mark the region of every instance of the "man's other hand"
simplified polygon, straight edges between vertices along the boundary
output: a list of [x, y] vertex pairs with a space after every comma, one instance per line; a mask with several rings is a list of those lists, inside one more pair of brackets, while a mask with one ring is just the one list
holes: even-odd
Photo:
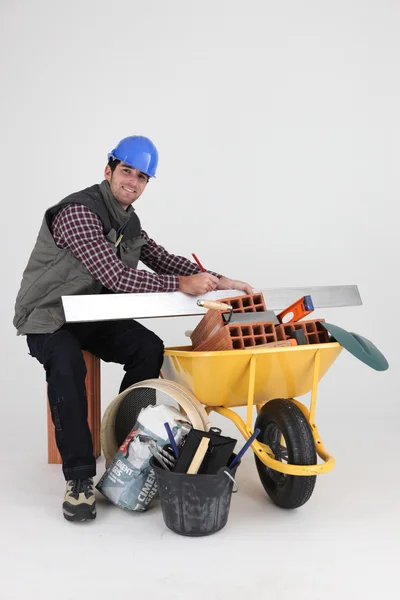
[[222, 276], [218, 281], [217, 290], [236, 290], [243, 291], [247, 294], [252, 294], [253, 290], [252, 286], [246, 282], [235, 280]]
[[194, 295], [200, 295], [212, 291], [216, 289], [229, 289], [227, 288], [219, 288], [218, 286], [220, 283], [220, 279], [206, 272], [201, 273], [189, 276], [179, 276], [179, 291], [189, 294]]

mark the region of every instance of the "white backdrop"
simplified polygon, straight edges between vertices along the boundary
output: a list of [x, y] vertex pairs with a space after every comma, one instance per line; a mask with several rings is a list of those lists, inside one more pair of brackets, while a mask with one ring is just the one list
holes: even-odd
[[[236, 2], [117, 2], [3, 2], [0, 37], [2, 62], [1, 147], [3, 213], [2, 234], [2, 331], [3, 397], [0, 426], [21, 410], [43, 430], [43, 369], [27, 355], [25, 339], [16, 337], [11, 323], [16, 292], [45, 209], [71, 192], [102, 180], [107, 153], [122, 137], [135, 133], [149, 136], [159, 148], [160, 161], [157, 179], [152, 181], [136, 206], [144, 228], [170, 251], [188, 256], [195, 251], [206, 266], [259, 287], [358, 284], [365, 306], [317, 312], [319, 316], [371, 338], [389, 358], [391, 370], [379, 375], [344, 354], [323, 383], [327, 409], [360, 408], [372, 415], [398, 415], [396, 382], [399, 233], [394, 213], [399, 194], [400, 111], [399, 106], [400, 6], [398, 2]], [[183, 333], [195, 320], [176, 319], [149, 323], [169, 345], [186, 342]], [[115, 395], [121, 369], [107, 365], [103, 370], [103, 407]]]
[[[36, 469], [46, 470], [45, 372], [28, 354], [25, 339], [16, 337], [12, 324], [14, 303], [21, 276], [34, 243], [45, 209], [72, 192], [102, 180], [107, 154], [123, 136], [145, 134], [156, 143], [161, 157], [156, 181], [152, 181], [136, 205], [144, 229], [170, 251], [188, 256], [195, 251], [206, 267], [261, 287], [358, 284], [364, 307], [317, 311], [316, 315], [371, 339], [387, 356], [391, 368], [383, 374], [373, 371], [344, 352], [321, 383], [317, 422], [326, 446], [340, 460], [331, 480], [339, 491], [346, 472], [348, 491], [343, 503], [353, 494], [355, 512], [373, 483], [368, 468], [369, 456], [383, 457], [386, 465], [375, 464], [388, 483], [395, 469], [399, 418], [398, 387], [399, 226], [396, 212], [400, 189], [400, 3], [395, 0], [277, 1], [267, 0], [183, 0], [111, 1], [97, 0], [2, 0], [0, 5], [2, 224], [1, 246], [2, 398], [0, 405], [0, 461], [9, 465], [9, 449], [24, 451], [29, 442], [32, 478]], [[199, 319], [172, 319], [147, 323], [170, 345], [185, 343], [184, 331]], [[102, 387], [103, 410], [116, 394], [122, 373], [119, 366], [104, 365]], [[387, 507], [393, 505], [386, 491]], [[328, 497], [332, 488], [322, 487]]]
[[[2, 415], [15, 411], [16, 388], [31, 419], [40, 419], [44, 376], [37, 362], [27, 356], [25, 340], [16, 337], [11, 323], [16, 292], [45, 209], [71, 192], [102, 180], [107, 153], [122, 137], [136, 133], [151, 137], [160, 150], [160, 170], [136, 205], [144, 229], [170, 251], [188, 256], [195, 251], [207, 267], [262, 287], [312, 285], [359, 284], [364, 307], [318, 312], [319, 316], [371, 338], [388, 357], [392, 370], [380, 375], [342, 355], [324, 393], [328, 401], [368, 407], [383, 414], [397, 410], [396, 371], [399, 235], [394, 213], [399, 193], [400, 112], [399, 107], [400, 6], [398, 2], [236, 2], [117, 2], [3, 2], [0, 38], [2, 62], [1, 127], [1, 158], [3, 178], [2, 289], [1, 293], [3, 389]], [[186, 342], [183, 333], [192, 319], [148, 323], [170, 344]], [[104, 403], [114, 396], [121, 371], [106, 366], [103, 379]]]

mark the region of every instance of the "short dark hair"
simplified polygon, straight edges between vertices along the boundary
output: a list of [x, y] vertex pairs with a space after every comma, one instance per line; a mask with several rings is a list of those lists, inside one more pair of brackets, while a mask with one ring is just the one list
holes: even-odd
[[[108, 162], [108, 166], [110, 167], [112, 173], [114, 172], [116, 168], [122, 161], [118, 159], [115, 159], [112, 157], [111, 156]], [[144, 173], [147, 177], [147, 181], [149, 181], [150, 177], [145, 173]]]
[[118, 165], [121, 161], [112, 157], [111, 156], [108, 162], [108, 166], [110, 167], [111, 171], [111, 172], [115, 172], [114, 171]]

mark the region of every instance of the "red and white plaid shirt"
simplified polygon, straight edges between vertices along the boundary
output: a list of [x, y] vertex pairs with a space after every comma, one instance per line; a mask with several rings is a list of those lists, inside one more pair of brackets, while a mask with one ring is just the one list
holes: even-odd
[[[72, 252], [85, 266], [94, 278], [101, 282], [105, 287], [114, 292], [119, 293], [150, 292], [173, 292], [179, 289], [179, 276], [189, 276], [200, 272], [199, 266], [184, 257], [171, 254], [149, 237], [146, 232], [142, 230], [142, 236], [147, 243], [141, 248], [140, 260], [157, 274], [126, 266], [116, 255], [104, 235], [101, 220], [89, 209], [85, 206], [80, 204], [70, 204], [56, 214], [51, 225], [51, 231], [56, 244], [61, 249], [69, 248]], [[221, 276], [210, 271], [214, 275]]]

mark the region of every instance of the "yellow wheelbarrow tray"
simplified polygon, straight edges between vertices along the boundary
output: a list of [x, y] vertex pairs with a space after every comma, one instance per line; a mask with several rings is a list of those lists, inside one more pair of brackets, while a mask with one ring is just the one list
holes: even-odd
[[[251, 446], [258, 459], [270, 469], [287, 475], [308, 476], [329, 472], [334, 467], [334, 459], [326, 452], [314, 422], [318, 383], [339, 355], [343, 347], [338, 342], [290, 347], [259, 348], [255, 346], [244, 350], [201, 352], [192, 351], [190, 347], [172, 347], [165, 350], [162, 377], [177, 382], [190, 390], [206, 408], [207, 414], [214, 410], [232, 420], [247, 441], [253, 433], [253, 406], [256, 406], [257, 414], [266, 403], [273, 399], [281, 398], [291, 400], [302, 412], [310, 426], [317, 454], [324, 462], [312, 465], [297, 465], [285, 463], [275, 460], [274, 454], [269, 446], [257, 440], [253, 441]], [[248, 405], [246, 423], [231, 408]], [[309, 408], [294, 398], [311, 392]]]

